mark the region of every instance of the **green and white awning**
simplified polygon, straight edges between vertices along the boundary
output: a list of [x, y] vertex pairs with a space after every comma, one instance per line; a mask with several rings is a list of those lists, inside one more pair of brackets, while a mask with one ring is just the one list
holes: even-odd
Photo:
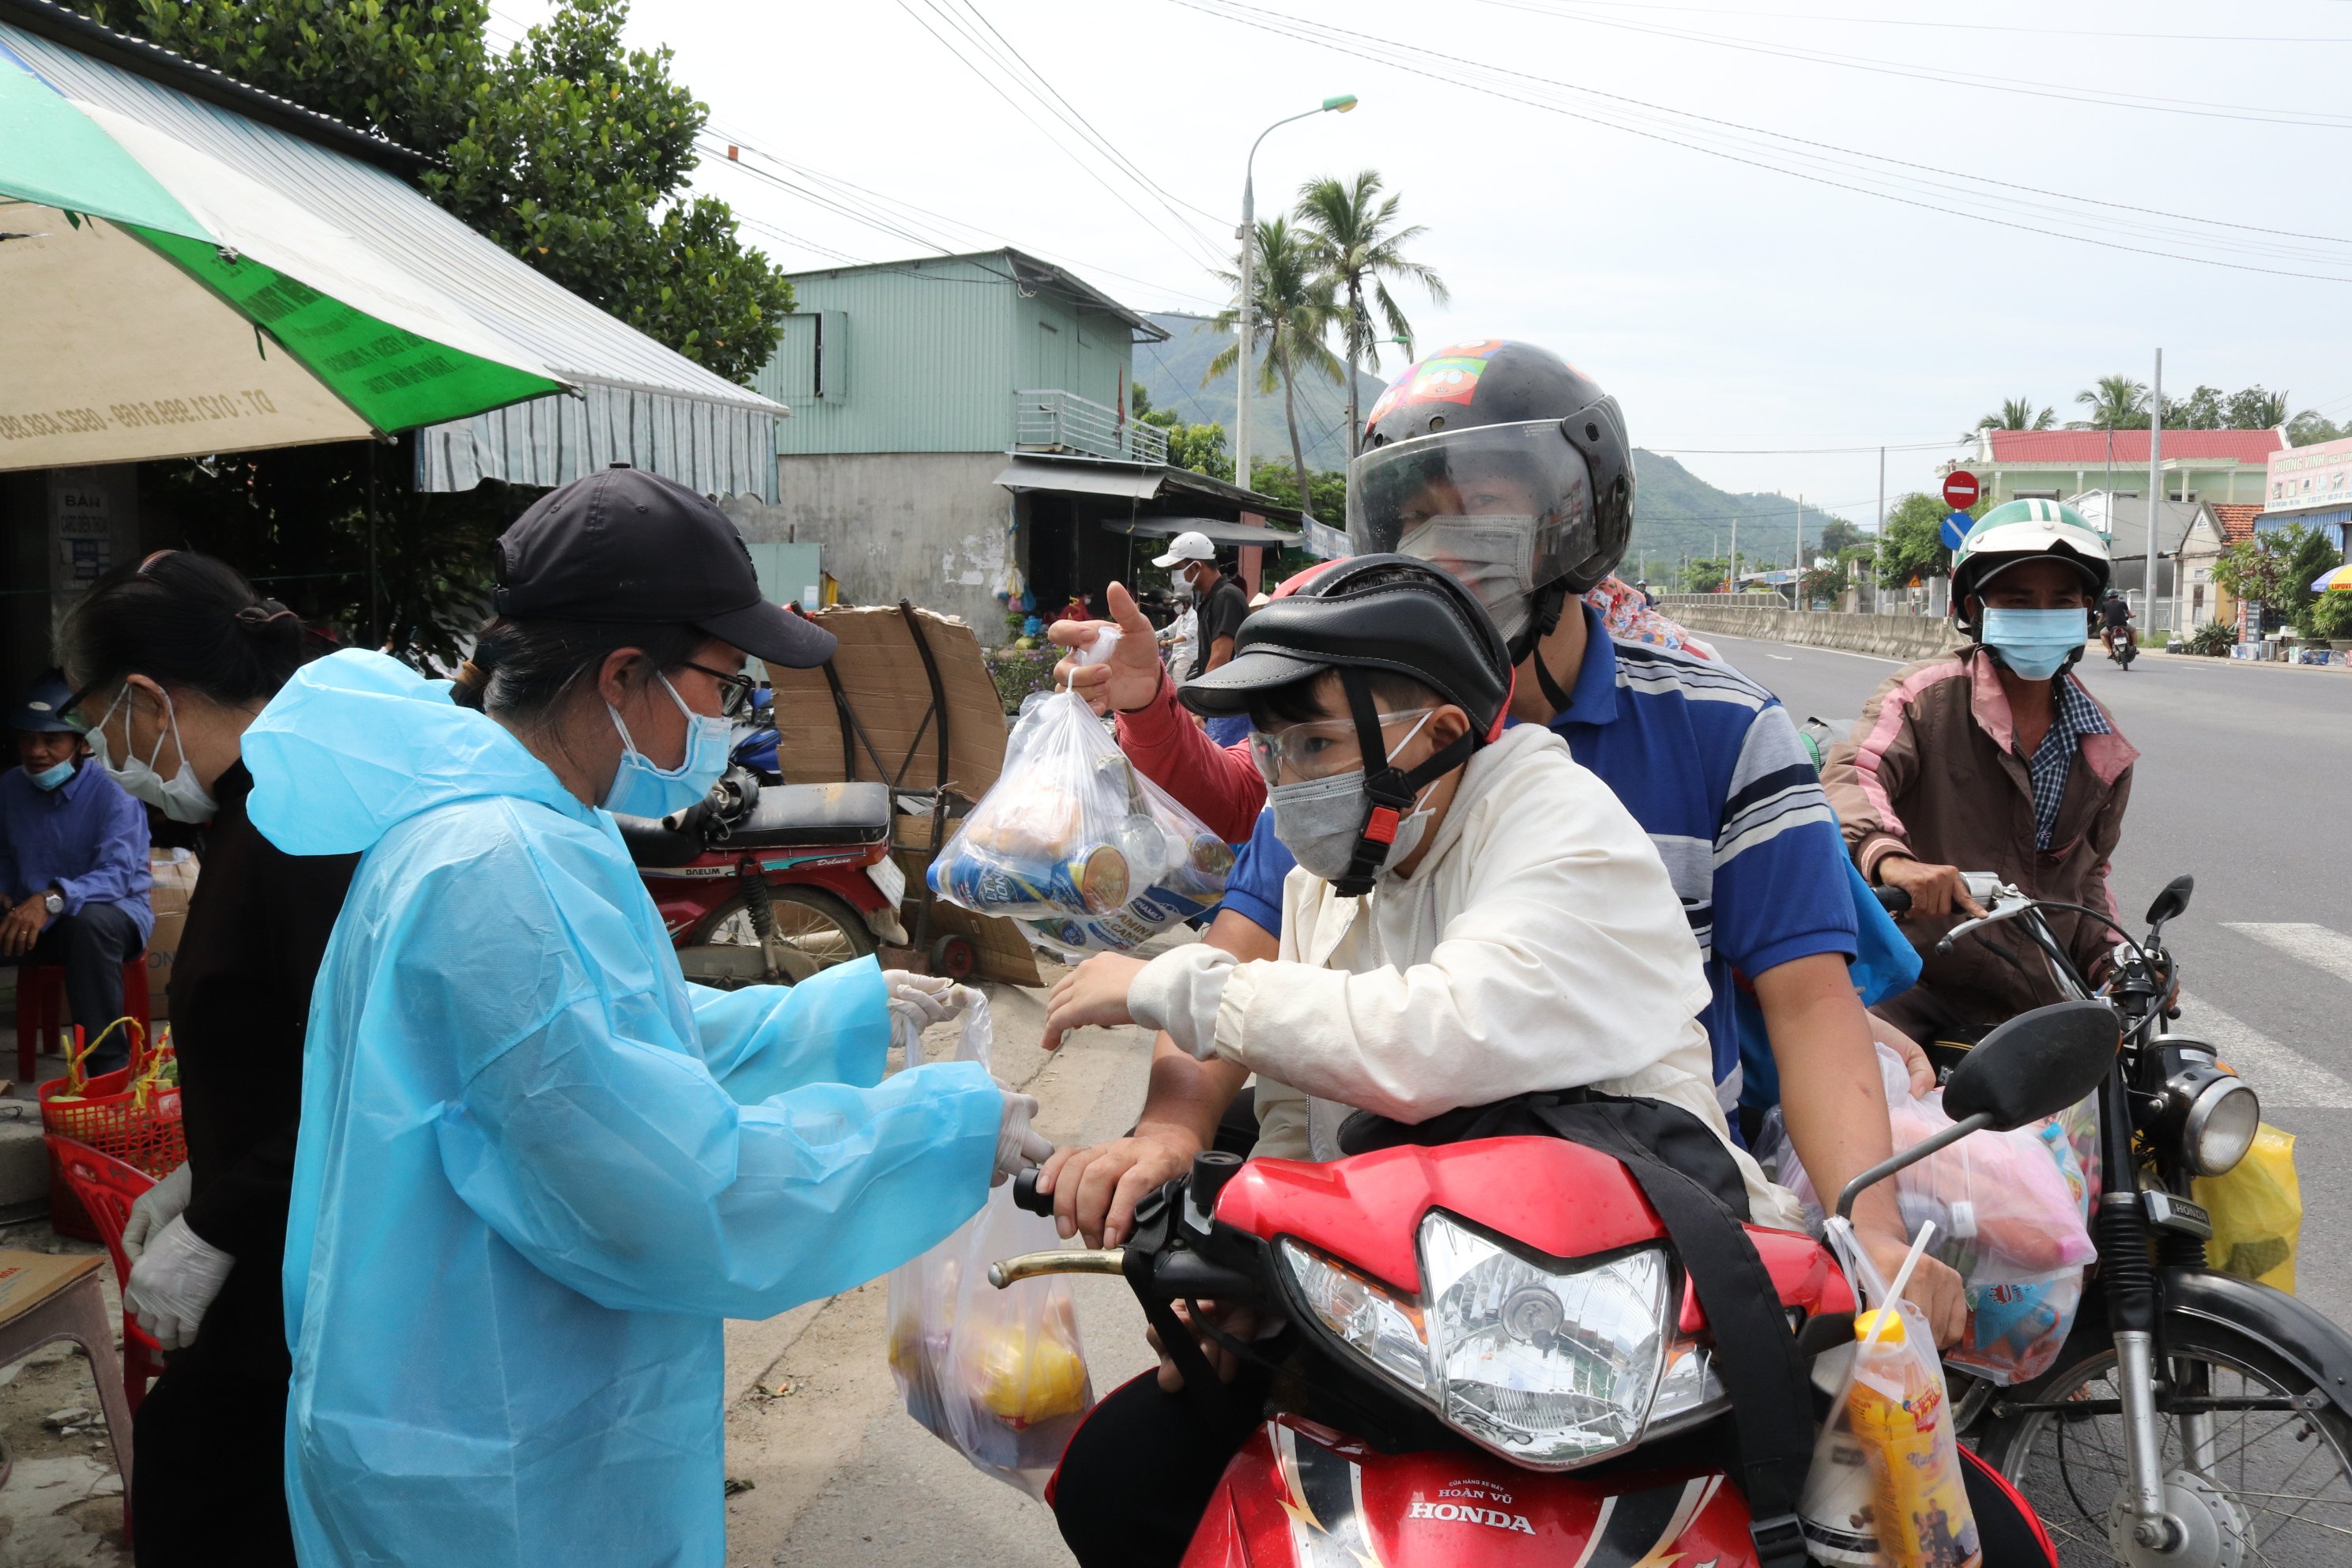
[[0, 469], [114, 462], [354, 438], [454, 420], [566, 389], [538, 356], [326, 217], [187, 142], [101, 104], [69, 98], [0, 47]]

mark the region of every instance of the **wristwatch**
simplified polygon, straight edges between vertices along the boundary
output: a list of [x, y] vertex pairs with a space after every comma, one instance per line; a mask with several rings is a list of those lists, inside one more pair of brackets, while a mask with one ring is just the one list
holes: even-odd
[[45, 908], [51, 916], [62, 914], [64, 908], [64, 900], [58, 892], [51, 890], [46, 893], [44, 900]]

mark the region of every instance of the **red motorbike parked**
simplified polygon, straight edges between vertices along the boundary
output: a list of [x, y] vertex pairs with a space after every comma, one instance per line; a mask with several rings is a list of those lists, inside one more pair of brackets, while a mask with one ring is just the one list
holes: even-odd
[[793, 984], [827, 967], [871, 953], [884, 942], [902, 946], [908, 941], [898, 913], [906, 878], [890, 857], [891, 805], [886, 787], [877, 783], [787, 785], [763, 783], [752, 770], [737, 764], [698, 805], [661, 820], [619, 817], [621, 834], [663, 917], [688, 979], [723, 989], [755, 984]]
[[[1172, 1310], [1177, 1301], [1250, 1306], [1287, 1326], [1247, 1345], [1209, 1329], [1224, 1349], [1273, 1373], [1265, 1417], [1227, 1468], [1184, 1558], [1185, 1568], [1458, 1568], [1537, 1563], [1580, 1568], [1791, 1568], [1809, 1560], [1795, 1510], [1816, 1414], [1803, 1363], [1852, 1342], [1855, 1297], [1831, 1253], [1803, 1235], [1744, 1226], [1755, 1258], [1737, 1271], [1690, 1268], [1674, 1237], [1700, 1235], [1664, 1181], [1598, 1149], [1559, 1138], [1508, 1136], [1436, 1146], [1392, 1146], [1321, 1164], [1202, 1152], [1190, 1173], [1145, 1200], [1124, 1247], [1024, 1255], [991, 1268], [997, 1286], [1047, 1273], [1118, 1273], [1127, 1279], [1206, 1414], [1230, 1396]], [[2064, 1004], [2023, 1016], [1989, 1036], [1951, 1076], [1944, 1101], [1958, 1125], [1854, 1179], [1839, 1204], [1971, 1131], [2015, 1127], [2074, 1105], [2101, 1076], [2117, 1048], [2114, 1016], [2095, 1004]], [[1049, 1215], [1030, 1172], [1016, 1179], [1016, 1202]], [[1752, 1509], [1749, 1492], [1784, 1494], [1776, 1509]]]

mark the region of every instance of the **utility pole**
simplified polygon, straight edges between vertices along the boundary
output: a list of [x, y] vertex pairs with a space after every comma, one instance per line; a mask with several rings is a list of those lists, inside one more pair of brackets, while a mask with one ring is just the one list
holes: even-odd
[[1885, 520], [1885, 448], [1883, 445], [1879, 449], [1877, 513], [1876, 531], [1883, 536]]
[[[1318, 108], [1287, 117], [1266, 127], [1253, 143], [1246, 162], [1241, 226], [1234, 232], [1240, 247], [1237, 354], [1236, 415], [1233, 440], [1236, 483], [1246, 491], [1252, 485], [1251, 445], [1248, 417], [1254, 342], [1254, 279], [1255, 227], [1254, 168], [1255, 151], [1273, 129], [1324, 112], [1352, 110], [1358, 100], [1354, 94], [1343, 94], [1325, 100]], [[1302, 510], [1307, 510], [1307, 475], [1294, 475], [1299, 489]]]
[[2154, 629], [2154, 615], [2158, 541], [2157, 510], [2161, 493], [2160, 463], [2162, 404], [2161, 383], [2162, 352], [2160, 347], [2156, 350], [2153, 384], [2151, 389], [2149, 475], [2147, 500], [2146, 569], [2143, 600], [2149, 631]]
[[1731, 531], [1731, 552], [1727, 581], [1728, 592], [1737, 593], [1740, 591], [1738, 570], [1738, 537], [1739, 520], [1734, 517]]

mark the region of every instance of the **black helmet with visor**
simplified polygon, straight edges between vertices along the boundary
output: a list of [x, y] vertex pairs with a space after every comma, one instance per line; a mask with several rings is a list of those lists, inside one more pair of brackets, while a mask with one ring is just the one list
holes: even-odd
[[1350, 543], [1360, 553], [1394, 552], [1437, 563], [1466, 583], [1493, 616], [1516, 662], [1556, 626], [1565, 599], [1595, 587], [1621, 562], [1630, 541], [1635, 485], [1630, 446], [1616, 400], [1559, 356], [1535, 345], [1498, 339], [1453, 346], [1410, 367], [1377, 401], [1368, 417], [1363, 449], [1350, 466], [1347, 510]]
[[[1513, 668], [1504, 640], [1478, 599], [1463, 582], [1430, 563], [1392, 553], [1335, 560], [1292, 579], [1243, 623], [1229, 662], [1181, 686], [1178, 696], [1189, 709], [1211, 717], [1247, 712], [1253, 699], [1333, 670], [1340, 676], [1364, 769], [1367, 809], [1349, 870], [1332, 884], [1345, 897], [1368, 892], [1419, 792], [1502, 733], [1512, 689]], [[1391, 765], [1370, 679], [1382, 674], [1409, 678], [1466, 713], [1470, 730], [1408, 772]]]

